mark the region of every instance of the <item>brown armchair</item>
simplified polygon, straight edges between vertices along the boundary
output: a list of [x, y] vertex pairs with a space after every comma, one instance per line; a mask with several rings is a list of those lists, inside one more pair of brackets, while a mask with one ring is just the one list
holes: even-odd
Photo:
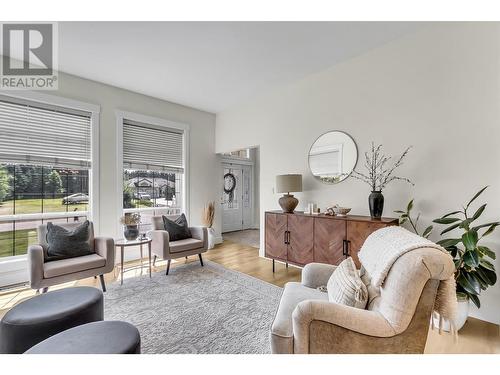
[[[45, 293], [48, 289], [48, 287], [66, 282], [77, 280], [94, 276], [99, 276], [103, 291], [106, 291], [104, 279], [103, 275], [114, 270], [115, 254], [114, 241], [112, 238], [100, 237], [94, 237], [93, 225], [90, 222], [89, 231], [89, 241], [90, 249], [96, 252], [93, 254], [60, 260], [45, 262], [48, 245], [46, 241], [47, 225], [40, 225], [37, 230], [38, 236], [38, 244], [29, 246], [28, 251], [29, 275], [31, 288], [39, 290], [41, 287]], [[71, 229], [81, 224], [79, 223], [69, 223], [59, 225], [67, 229]]]

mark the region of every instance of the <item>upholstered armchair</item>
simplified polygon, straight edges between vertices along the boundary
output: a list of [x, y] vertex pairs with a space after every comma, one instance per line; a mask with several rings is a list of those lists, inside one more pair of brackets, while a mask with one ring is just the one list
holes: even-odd
[[163, 220], [162, 216], [154, 216], [152, 219], [153, 230], [148, 233], [149, 236], [152, 240], [152, 252], [154, 255], [153, 265], [158, 257], [167, 261], [166, 275], [168, 275], [172, 259], [175, 259], [192, 255], [198, 255], [202, 267], [203, 264], [202, 254], [208, 250], [208, 231], [206, 227], [188, 227], [193, 237], [175, 241], [169, 241], [169, 234], [164, 228]]
[[[48, 287], [67, 282], [86, 278], [99, 276], [103, 291], [106, 291], [104, 279], [103, 275], [113, 270], [115, 259], [114, 239], [105, 237], [94, 237], [93, 225], [90, 221], [89, 230], [89, 245], [94, 254], [59, 260], [53, 260], [46, 263], [48, 245], [46, 239], [47, 229], [47, 225], [41, 225], [37, 228], [38, 240], [38, 244], [29, 246], [28, 251], [29, 275], [31, 288], [39, 290], [41, 287], [44, 292], [48, 291]], [[78, 223], [57, 224], [69, 230], [70, 230], [82, 223]]]
[[[454, 264], [449, 255], [435, 249], [424, 248], [407, 252], [396, 260], [380, 288], [368, 287], [369, 301], [365, 310], [329, 302], [328, 294], [317, 289], [320, 286], [324, 286], [335, 269], [332, 265], [313, 263], [306, 265], [303, 270], [301, 283], [292, 282], [286, 284], [276, 316], [271, 329], [271, 346], [274, 353], [423, 353], [427, 338], [430, 320], [439, 283], [449, 278], [454, 273]], [[370, 276], [366, 272], [362, 277], [365, 284], [369, 284]]]

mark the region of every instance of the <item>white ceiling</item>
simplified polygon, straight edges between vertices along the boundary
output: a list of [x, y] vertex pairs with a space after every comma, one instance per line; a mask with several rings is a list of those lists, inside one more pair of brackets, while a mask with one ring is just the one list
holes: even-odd
[[59, 69], [64, 72], [211, 112], [216, 113], [240, 102], [251, 96], [279, 85], [290, 83], [307, 75], [322, 70], [422, 27], [423, 23], [387, 22], [175, 22], [60, 22], [59, 27]]

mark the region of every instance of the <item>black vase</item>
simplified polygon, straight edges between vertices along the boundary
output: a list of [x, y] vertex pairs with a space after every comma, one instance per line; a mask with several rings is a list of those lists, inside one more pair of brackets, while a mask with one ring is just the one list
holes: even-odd
[[139, 230], [138, 225], [125, 225], [124, 230], [124, 237], [128, 240], [136, 240], [139, 235]]
[[384, 204], [384, 197], [381, 191], [372, 191], [370, 195], [369, 196], [369, 202], [370, 214], [372, 218], [381, 218], [382, 216]]

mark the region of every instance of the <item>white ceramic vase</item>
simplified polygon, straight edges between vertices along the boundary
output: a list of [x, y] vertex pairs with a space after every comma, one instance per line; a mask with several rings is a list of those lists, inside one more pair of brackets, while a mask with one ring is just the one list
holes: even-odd
[[215, 229], [211, 227], [209, 228], [208, 229], [208, 249], [213, 249], [215, 244]]
[[[456, 321], [456, 326], [455, 328], [458, 332], [462, 328], [467, 320], [469, 313], [469, 299], [462, 299], [458, 301]], [[449, 322], [445, 321], [442, 327], [443, 331], [450, 332], [450, 327]], [[435, 327], [439, 328], [439, 317], [433, 317], [434, 325]]]

